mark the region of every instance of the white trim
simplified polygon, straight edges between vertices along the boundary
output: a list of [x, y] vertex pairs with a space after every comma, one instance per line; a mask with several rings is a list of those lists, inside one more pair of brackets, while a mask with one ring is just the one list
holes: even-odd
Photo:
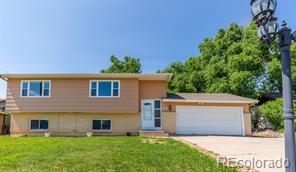
[[39, 125], [38, 128], [40, 128], [40, 121], [42, 120], [46, 120], [48, 123], [48, 127], [49, 129], [49, 120], [47, 119], [29, 119], [29, 126], [28, 130], [31, 131], [40, 131], [41, 132], [48, 131], [48, 129], [35, 129], [31, 129], [31, 121], [34, 120], [38, 120], [39, 121]]
[[170, 99], [164, 99], [161, 101], [166, 102], [186, 102], [191, 103], [189, 102], [196, 103], [246, 103], [250, 104], [259, 102], [256, 100], [252, 101], [248, 101], [232, 100], [234, 101], [227, 100], [223, 101], [225, 100], [186, 100]]
[[[112, 120], [110, 119], [92, 119], [91, 122], [91, 131], [96, 132], [108, 132], [112, 131]], [[110, 130], [106, 130], [100, 129], [102, 130], [94, 129], [93, 128], [93, 122], [94, 120], [98, 120], [105, 121], [109, 120], [110, 122]], [[102, 127], [102, 121], [101, 123], [101, 129]]]
[[[50, 98], [51, 96], [51, 80], [21, 80], [20, 87], [20, 98]], [[31, 96], [29, 95], [30, 91], [30, 83], [33, 82], [41, 82], [42, 84], [42, 91], [41, 89], [42, 93], [41, 94], [43, 95], [39, 96]], [[44, 96], [44, 84], [45, 82], [49, 82], [49, 94], [48, 96]], [[22, 95], [23, 85], [24, 82], [27, 82], [28, 84], [27, 92], [27, 96], [24, 96]]]
[[[159, 119], [160, 119], [160, 127], [155, 127], [156, 129], [161, 130], [163, 125], [162, 114], [162, 103], [161, 99], [155, 99], [154, 102], [154, 127], [155, 125], [155, 119]], [[160, 101], [160, 107], [159, 108], [155, 108], [155, 101]], [[160, 112], [160, 117], [158, 117], [156, 118], [155, 115], [155, 110], [159, 110]]]
[[[90, 80], [89, 85], [89, 98], [120, 98], [120, 89], [121, 83], [120, 85], [120, 80]], [[99, 82], [111, 82], [111, 96], [99, 96]], [[96, 92], [96, 96], [91, 96], [91, 84], [92, 82], [96, 82], [97, 83], [96, 86], [97, 84]], [[118, 92], [118, 96], [113, 96], [113, 86], [114, 82], [118, 82], [118, 89], [117, 87]]]
[[241, 107], [241, 111], [242, 113], [241, 118], [242, 116], [242, 122], [241, 120], [242, 124], [242, 136], [245, 136], [245, 129], [244, 118], [244, 114], [243, 107]]

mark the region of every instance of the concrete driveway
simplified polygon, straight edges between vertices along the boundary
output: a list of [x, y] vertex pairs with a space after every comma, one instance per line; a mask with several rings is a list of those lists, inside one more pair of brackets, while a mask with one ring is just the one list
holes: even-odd
[[197, 146], [208, 151], [218, 154], [219, 157], [225, 157], [217, 160], [224, 161], [229, 160], [237, 162], [243, 164], [247, 167], [253, 168], [259, 171], [268, 172], [279, 172], [284, 171], [284, 138], [267, 138], [245, 137], [216, 136], [178, 136], [173, 138], [184, 142], [185, 143]]

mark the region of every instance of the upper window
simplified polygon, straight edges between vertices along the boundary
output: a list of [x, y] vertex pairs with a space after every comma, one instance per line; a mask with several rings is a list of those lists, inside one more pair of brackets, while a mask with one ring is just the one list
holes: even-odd
[[120, 82], [116, 80], [112, 81], [102, 80], [100, 81], [91, 81], [90, 84], [90, 97], [119, 97], [120, 91]]
[[48, 130], [48, 120], [30, 120], [30, 130]]
[[21, 84], [21, 97], [49, 97], [50, 95], [50, 89], [51, 85], [50, 81], [22, 81]]

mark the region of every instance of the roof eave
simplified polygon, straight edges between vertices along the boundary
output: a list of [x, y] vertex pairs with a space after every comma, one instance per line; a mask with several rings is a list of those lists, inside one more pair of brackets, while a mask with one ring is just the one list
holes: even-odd
[[70, 78], [68, 79], [75, 78], [91, 78], [96, 79], [96, 78], [100, 79], [104, 78], [117, 79], [130, 79], [149, 80], [163, 80], [167, 81], [171, 79], [172, 75], [172, 74], [167, 73], [155, 74], [143, 74], [117, 73], [109, 73], [107, 74], [3, 74], [2, 73], [1, 78], [12, 79], [37, 79], [60, 78]]
[[187, 100], [171, 99], [163, 99], [163, 102], [168, 102], [173, 103], [173, 102], [194, 103], [237, 103], [242, 104], [240, 103], [247, 104], [254, 104], [260, 102], [256, 100], [250, 101], [244, 101], [236, 100], [238, 101], [234, 100], [219, 100], [221, 101], [217, 100]]

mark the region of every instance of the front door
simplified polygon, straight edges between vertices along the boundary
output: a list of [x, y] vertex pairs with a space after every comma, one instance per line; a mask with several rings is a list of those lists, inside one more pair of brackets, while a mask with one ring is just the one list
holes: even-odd
[[142, 103], [142, 129], [145, 130], [153, 130], [154, 128], [154, 111], [153, 113], [154, 105], [154, 101], [152, 100], [143, 100]]

